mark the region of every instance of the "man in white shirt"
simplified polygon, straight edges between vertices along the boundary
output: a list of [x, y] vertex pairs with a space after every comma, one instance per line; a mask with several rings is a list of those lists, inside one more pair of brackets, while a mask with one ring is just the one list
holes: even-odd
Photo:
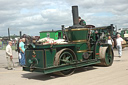
[[8, 70], [12, 70], [13, 68], [13, 63], [12, 58], [13, 58], [12, 54], [12, 50], [11, 45], [12, 47], [12, 43], [13, 42], [9, 41], [7, 46], [6, 47], [6, 55], [8, 67]]
[[117, 34], [117, 39], [116, 40], [117, 44], [117, 48], [119, 56], [120, 58], [122, 55], [122, 46], [123, 40], [120, 36], [120, 34]]

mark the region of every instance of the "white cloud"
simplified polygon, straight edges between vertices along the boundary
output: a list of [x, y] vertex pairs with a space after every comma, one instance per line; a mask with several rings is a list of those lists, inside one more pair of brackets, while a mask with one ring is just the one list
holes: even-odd
[[0, 0], [0, 36], [3, 35], [7, 35], [7, 28], [10, 28], [12, 34], [19, 34], [19, 31], [23, 31], [23, 33], [26, 33], [32, 35], [39, 35], [39, 32], [45, 30], [50, 30], [55, 29], [53, 30], [61, 29], [61, 25], [63, 24], [66, 26], [71, 26], [73, 22], [72, 21], [72, 17], [71, 6], [74, 5], [78, 5], [79, 7], [79, 14], [87, 23], [88, 24], [92, 24], [96, 26], [101, 26], [113, 24], [117, 25], [119, 28], [122, 27], [128, 27], [128, 23], [127, 25], [128, 19], [128, 1], [126, 0], [85, 0], [81, 1], [77, 0], [36, 0], [19, 0], [21, 1], [13, 0]]

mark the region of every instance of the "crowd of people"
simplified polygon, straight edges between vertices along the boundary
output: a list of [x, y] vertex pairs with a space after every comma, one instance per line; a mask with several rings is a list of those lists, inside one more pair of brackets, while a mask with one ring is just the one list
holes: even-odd
[[[123, 40], [120, 36], [120, 34], [117, 34], [116, 43], [116, 49], [117, 47], [119, 57], [123, 56], [122, 55], [122, 48]], [[110, 37], [112, 36], [108, 36], [108, 38], [107, 43], [111, 45], [112, 45], [112, 50], [114, 46], [114, 42], [112, 38]]]
[[[8, 70], [13, 70], [14, 69], [13, 56], [12, 50], [11, 45], [12, 47], [12, 41], [9, 41], [7, 46], [6, 47], [6, 56], [8, 68]], [[26, 65], [25, 64], [25, 43], [24, 45], [25, 41], [25, 38], [23, 38], [19, 40], [18, 48], [19, 48], [18, 54], [19, 56], [19, 64], [22, 66]]]

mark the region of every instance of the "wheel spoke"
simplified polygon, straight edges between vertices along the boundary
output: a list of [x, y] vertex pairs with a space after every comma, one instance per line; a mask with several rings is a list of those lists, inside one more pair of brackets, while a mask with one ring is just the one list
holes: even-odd
[[[61, 55], [60, 63], [61, 65], [68, 64], [72, 63], [73, 59], [72, 61], [73, 58], [71, 57], [73, 57], [71, 53], [70, 52], [66, 52]], [[60, 72], [64, 75], [67, 75], [73, 73], [74, 71], [74, 69], [71, 69], [62, 71]]]
[[66, 54], [65, 54], [62, 56], [63, 60], [66, 56]]
[[68, 56], [67, 55], [66, 60], [69, 60], [70, 58], [70, 56]]
[[60, 57], [60, 65], [63, 64], [68, 64], [73, 62], [73, 58], [71, 57], [73, 57], [71, 53], [67, 51], [63, 53], [62, 53]]

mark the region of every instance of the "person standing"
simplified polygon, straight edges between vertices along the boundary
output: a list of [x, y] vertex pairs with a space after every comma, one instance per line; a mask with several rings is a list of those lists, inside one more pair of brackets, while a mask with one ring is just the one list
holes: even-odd
[[80, 16], [79, 18], [79, 24], [83, 26], [86, 26], [86, 23], [83, 19], [82, 20]]
[[117, 34], [117, 39], [116, 40], [117, 44], [117, 48], [119, 56], [120, 58], [122, 55], [122, 48], [123, 40], [120, 36], [120, 34]]
[[19, 43], [20, 55], [21, 53], [20, 65], [23, 66], [25, 65], [25, 46], [24, 41], [25, 43], [25, 38], [22, 38], [21, 42]]
[[13, 60], [12, 51], [12, 47], [11, 49], [12, 43], [13, 42], [9, 41], [7, 46], [6, 47], [6, 57], [8, 66], [8, 70], [13, 70], [14, 66], [13, 68], [13, 63], [12, 58]]
[[110, 35], [108, 37], [107, 43], [113, 46], [111, 47], [114, 47], [114, 42]]
[[19, 44], [22, 40], [23, 39], [19, 39], [17, 43], [17, 47], [18, 55], [19, 63], [20, 65], [21, 58], [20, 49], [19, 48]]

